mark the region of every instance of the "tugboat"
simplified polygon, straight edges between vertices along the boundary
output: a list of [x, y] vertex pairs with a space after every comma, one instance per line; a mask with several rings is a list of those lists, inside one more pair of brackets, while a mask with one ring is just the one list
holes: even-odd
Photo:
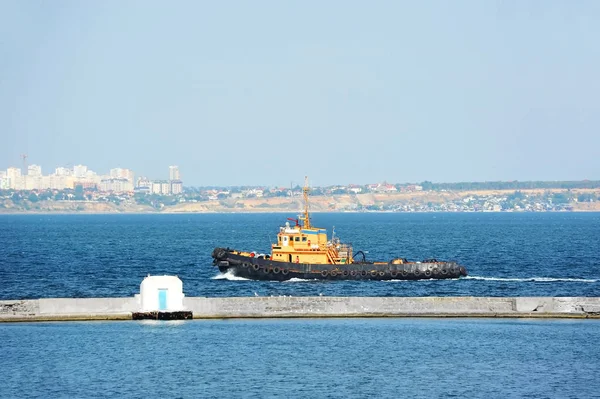
[[[466, 268], [453, 261], [441, 261], [434, 259], [428, 259], [421, 261], [409, 261], [404, 258], [396, 258], [386, 262], [368, 262], [363, 251], [354, 252], [351, 245], [341, 243], [334, 232], [330, 241], [325, 229], [313, 227], [310, 222], [308, 198], [309, 189], [306, 178], [303, 190], [304, 204], [303, 214], [297, 219], [289, 218], [277, 235], [277, 242], [271, 245], [271, 255], [219, 247], [212, 252], [213, 264], [223, 273], [230, 271], [236, 276], [256, 280], [268, 280], [285, 281], [293, 278], [304, 279], [345, 280], [408, 280], [431, 279], [452, 279], [467, 275]], [[295, 221], [294, 225], [290, 225], [290, 221]]]

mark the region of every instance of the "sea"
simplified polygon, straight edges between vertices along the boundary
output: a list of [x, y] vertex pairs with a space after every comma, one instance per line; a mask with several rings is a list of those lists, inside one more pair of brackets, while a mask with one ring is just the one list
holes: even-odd
[[[600, 398], [600, 320], [458, 319], [347, 319], [230, 320], [22, 323], [0, 323], [0, 397], [121, 397], [130, 398], [163, 397], [317, 398], [376, 397], [454, 398], [471, 397], [502, 398]], [[148, 275], [176, 275], [182, 278], [185, 296], [494, 296], [600, 296], [600, 213], [564, 213], [314, 213], [311, 222], [365, 252], [369, 260], [388, 260], [396, 256], [416, 260], [428, 258], [457, 261], [467, 268], [469, 275], [460, 279], [409, 281], [322, 281], [256, 282], [217, 272], [210, 255], [216, 245], [267, 253], [280, 227], [291, 214], [240, 214], [0, 215], [0, 300], [57, 297], [124, 297], [138, 293], [142, 279]]]

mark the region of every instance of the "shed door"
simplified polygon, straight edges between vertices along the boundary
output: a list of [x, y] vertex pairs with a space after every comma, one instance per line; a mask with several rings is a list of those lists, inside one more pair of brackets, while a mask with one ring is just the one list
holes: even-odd
[[158, 300], [159, 310], [167, 310], [167, 295], [168, 289], [158, 289]]

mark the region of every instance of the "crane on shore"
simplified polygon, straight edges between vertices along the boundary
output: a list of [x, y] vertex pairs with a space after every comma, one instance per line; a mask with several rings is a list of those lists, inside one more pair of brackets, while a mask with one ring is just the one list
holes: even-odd
[[22, 159], [23, 169], [22, 174], [25, 175], [28, 173], [28, 168], [27, 161], [28, 155], [26, 154], [21, 154], [20, 156]]

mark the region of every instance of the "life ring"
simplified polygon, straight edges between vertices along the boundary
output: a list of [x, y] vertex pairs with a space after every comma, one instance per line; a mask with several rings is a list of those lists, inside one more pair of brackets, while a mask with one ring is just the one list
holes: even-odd
[[375, 277], [377, 275], [377, 271], [374, 270], [370, 272], [371, 276]]
[[283, 275], [287, 275], [289, 274], [289, 270], [287, 269], [282, 269], [281, 272]]
[[256, 271], [260, 270], [259, 269], [259, 265], [258, 264], [254, 264], [253, 266], [252, 264], [252, 269]]
[[272, 271], [273, 271], [274, 274], [278, 274], [280, 272], [280, 268], [278, 267], [274, 267]]
[[366, 277], [368, 273], [366, 272], [368, 271], [363, 270], [362, 269], [361, 274], [364, 278], [365, 275]]
[[322, 272], [321, 270], [321, 274], [323, 277], [327, 277], [328, 273], [328, 271], [324, 270]]
[[431, 272], [430, 270], [425, 270], [424, 274], [426, 277], [430, 277], [432, 273]]
[[332, 277], [336, 277], [337, 275], [337, 271], [333, 270], [330, 272], [330, 274]]

